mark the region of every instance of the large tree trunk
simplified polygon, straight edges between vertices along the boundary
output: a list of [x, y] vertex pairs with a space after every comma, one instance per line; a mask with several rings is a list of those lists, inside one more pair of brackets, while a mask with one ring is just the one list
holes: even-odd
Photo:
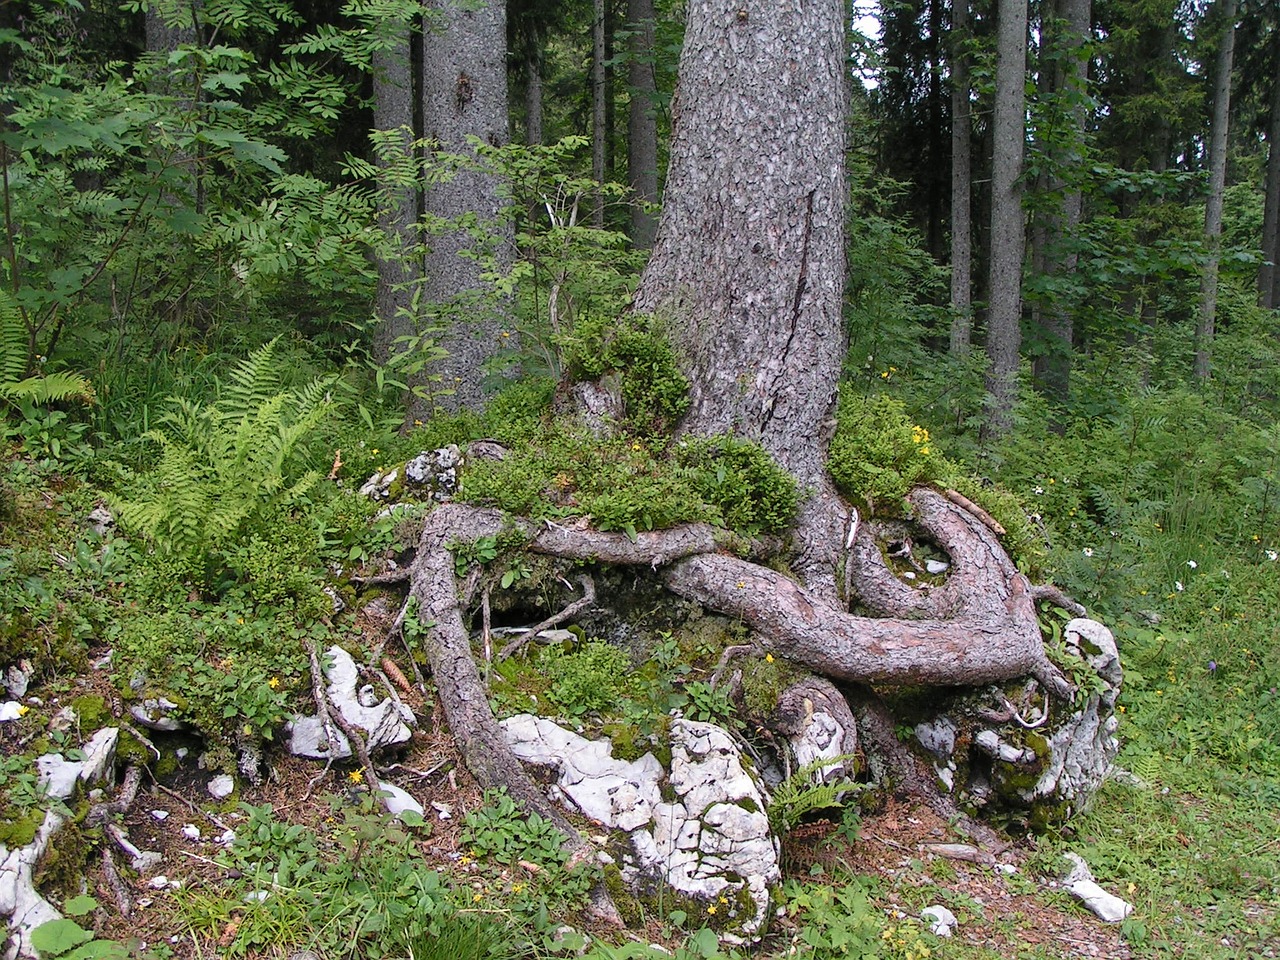
[[991, 186], [991, 226], [987, 336], [989, 410], [983, 431], [985, 437], [1003, 437], [1012, 427], [1012, 411], [1016, 393], [1021, 339], [1021, 276], [1025, 245], [1021, 181], [1025, 135], [1025, 67], [1027, 20], [1027, 0], [999, 0], [996, 88], [993, 121], [993, 156]]
[[[379, 260], [376, 299], [377, 326], [374, 339], [374, 356], [383, 364], [392, 356], [397, 338], [412, 334], [417, 325], [411, 312], [414, 292], [413, 284], [421, 278], [421, 265], [417, 261], [419, 247], [415, 229], [419, 219], [419, 192], [412, 186], [383, 184], [382, 204], [379, 214], [379, 227], [392, 243], [392, 255]], [[387, 25], [394, 33], [394, 46], [374, 52], [373, 60], [374, 129], [380, 131], [400, 131], [401, 150], [410, 151], [415, 140], [413, 108], [414, 92], [410, 49], [412, 24], [405, 22]], [[379, 157], [380, 166], [386, 166], [391, 160]]]
[[966, 47], [969, 36], [969, 0], [954, 0], [950, 49], [951, 57], [951, 109], [952, 119], [951, 142], [951, 283], [950, 288], [952, 315], [950, 334], [950, 351], [953, 356], [966, 356], [970, 353], [972, 332], [972, 139], [971, 95], [969, 73], [969, 53]]
[[658, 148], [656, 106], [655, 37], [655, 13], [653, 0], [629, 0], [627, 13], [631, 35], [628, 71], [629, 98], [627, 161], [629, 183], [632, 189], [634, 203], [631, 209], [631, 242], [636, 249], [650, 249], [653, 245], [657, 229], [657, 217], [643, 206], [658, 203]]
[[[436, 12], [437, 29], [423, 31], [423, 135], [445, 154], [472, 155], [468, 136], [494, 146], [506, 143], [508, 136], [505, 6], [500, 0], [486, 0], [465, 4], [441, 0], [430, 5]], [[434, 393], [431, 401], [414, 398], [409, 418], [425, 418], [435, 410], [482, 409], [486, 396], [482, 385], [487, 365], [498, 350], [502, 319], [501, 304], [486, 292], [482, 276], [488, 266], [464, 254], [476, 246], [466, 229], [456, 227], [429, 237], [422, 298], [425, 309], [439, 308], [446, 323], [438, 343], [449, 355], [428, 370], [440, 378], [424, 385]], [[429, 184], [423, 202], [428, 220], [455, 220], [471, 214], [496, 237], [496, 267], [501, 271], [510, 264], [514, 241], [511, 221], [502, 219], [503, 202], [496, 177], [476, 170], [463, 170], [446, 182]]]
[[1215, 329], [1223, 203], [1225, 188], [1230, 97], [1234, 47], [1236, 0], [1219, 0], [1214, 11], [1221, 19], [1221, 31], [1214, 76], [1214, 95], [1209, 148], [1210, 182], [1206, 206], [1204, 231], [1206, 250], [1206, 259], [1201, 279], [1201, 292], [1195, 342], [1194, 374], [1198, 380], [1207, 380], [1211, 371], [1211, 347]]
[[831, 413], [845, 345], [842, 316], [845, 185], [843, 173], [847, 101], [842, 3], [836, 0], [781, 5], [760, 0], [696, 0], [688, 5], [685, 43], [679, 69], [678, 108], [662, 216], [654, 250], [637, 292], [636, 307], [667, 322], [689, 378], [692, 404], [684, 428], [699, 434], [730, 432], [758, 442], [804, 484], [815, 489], [802, 516], [800, 565], [811, 586], [834, 595], [834, 561], [829, 544], [838, 540], [840, 522], [824, 471], [824, 430]]
[[1274, 29], [1273, 50], [1273, 75], [1267, 136], [1268, 160], [1266, 169], [1264, 218], [1262, 236], [1262, 258], [1258, 278], [1258, 304], [1270, 310], [1280, 305], [1280, 245], [1280, 26]]

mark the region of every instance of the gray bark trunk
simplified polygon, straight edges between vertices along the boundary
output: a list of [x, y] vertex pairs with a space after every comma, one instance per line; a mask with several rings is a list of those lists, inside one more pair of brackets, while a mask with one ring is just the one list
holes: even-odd
[[[393, 244], [393, 255], [379, 261], [376, 300], [377, 326], [374, 339], [375, 357], [384, 364], [394, 352], [393, 343], [399, 337], [412, 334], [418, 324], [412, 315], [413, 285], [421, 276], [421, 265], [415, 259], [416, 238], [415, 227], [419, 218], [419, 194], [413, 187], [384, 185], [382, 189], [382, 207], [379, 212], [379, 227]], [[410, 58], [411, 24], [394, 24], [395, 43], [393, 47], [375, 52], [373, 59], [374, 127], [378, 131], [403, 130], [403, 148], [409, 151], [415, 138], [413, 130], [413, 88]]]
[[[486, 144], [501, 145], [508, 139], [505, 6], [497, 0], [484, 0], [475, 4], [433, 3], [441, 28], [423, 31], [423, 134], [445, 153], [470, 155], [467, 137], [476, 137]], [[465, 229], [455, 229], [431, 237], [425, 265], [423, 304], [444, 306], [447, 323], [437, 343], [450, 355], [430, 369], [441, 378], [427, 388], [452, 392], [435, 396], [432, 403], [416, 399], [411, 403], [410, 418], [426, 418], [435, 408], [479, 410], [485, 403], [482, 381], [486, 367], [497, 351], [503, 316], [502, 307], [486, 289], [480, 277], [487, 267], [463, 255], [476, 245]], [[428, 220], [474, 215], [496, 238], [497, 269], [504, 270], [511, 262], [514, 240], [510, 220], [499, 221], [503, 205], [497, 177], [466, 169], [447, 182], [428, 186], [423, 203]]]
[[[1087, 117], [1083, 99], [1087, 82], [1087, 63], [1078, 56], [1091, 31], [1091, 0], [1059, 0], [1049, 36], [1056, 57], [1052, 83], [1052, 95], [1071, 99], [1071, 134], [1074, 141], [1051, 146], [1058, 164], [1065, 163], [1068, 157], [1080, 155]], [[1064, 402], [1069, 394], [1074, 330], [1071, 305], [1058, 296], [1039, 308], [1037, 319], [1050, 346], [1037, 365], [1037, 377], [1047, 394]], [[1079, 188], [1063, 192], [1060, 206], [1045, 217], [1040, 232], [1039, 269], [1048, 277], [1070, 276], [1075, 272], [1078, 256], [1063, 249], [1078, 227], [1082, 212], [1082, 196]], [[1065, 188], [1064, 178], [1055, 171], [1046, 177], [1045, 189], [1056, 194]]]
[[543, 105], [542, 54], [539, 38], [529, 52], [525, 60], [526, 70], [525, 104], [526, 120], [526, 143], [533, 146], [542, 145], [544, 136], [543, 127]]
[[[592, 119], [592, 177], [598, 183], [603, 183], [606, 177], [606, 142], [607, 138], [606, 119], [606, 103], [605, 34], [606, 0], [593, 0], [593, 41], [591, 69]], [[602, 229], [604, 224], [604, 211], [602, 199], [597, 193], [592, 210], [592, 223], [598, 229]]]
[[993, 121], [993, 157], [991, 191], [991, 246], [989, 262], [989, 300], [986, 349], [989, 363], [987, 381], [990, 407], [983, 432], [986, 436], [1003, 436], [1011, 428], [1020, 352], [1021, 278], [1025, 241], [1020, 180], [1022, 171], [1025, 134], [1025, 66], [1027, 23], [1027, 0], [999, 0], [997, 73]]
[[950, 351], [953, 356], [966, 356], [970, 353], [972, 330], [972, 153], [971, 148], [972, 126], [968, 53], [964, 45], [968, 38], [969, 9], [967, 0], [954, 0], [951, 45], [951, 99], [952, 121], [951, 139], [952, 151], [951, 176], [951, 304], [953, 313], [950, 334]]
[[1206, 260], [1201, 280], [1200, 308], [1195, 340], [1194, 374], [1198, 380], [1207, 380], [1211, 371], [1211, 347], [1215, 330], [1222, 217], [1226, 170], [1231, 78], [1234, 48], [1236, 0], [1219, 0], [1215, 10], [1222, 19], [1222, 32], [1215, 66], [1214, 95], [1209, 152], [1210, 176], [1209, 194], [1206, 201], [1205, 228]]
[[637, 291], [636, 308], [667, 322], [691, 384], [691, 408], [683, 428], [699, 434], [730, 432], [758, 442], [815, 494], [801, 510], [797, 568], [815, 590], [835, 596], [834, 552], [843, 522], [824, 472], [825, 426], [832, 409], [845, 346], [842, 306], [844, 278], [844, 159], [847, 100], [844, 39], [845, 7], [839, 0], [779, 4], [758, 0], [696, 0], [688, 4], [686, 35], [679, 69], [678, 108], [663, 212], [654, 249]]
[[630, 89], [628, 124], [628, 176], [635, 203], [631, 209], [631, 242], [636, 249], [650, 249], [653, 245], [657, 229], [657, 217], [641, 206], [658, 203], [658, 157], [655, 68], [653, 63], [655, 39], [655, 13], [653, 0], [628, 0], [628, 16], [631, 41], [628, 81]]
[[[183, 45], [195, 45], [199, 39], [198, 20], [200, 3], [194, 2], [189, 5], [181, 5], [177, 8], [185, 15], [181, 22], [171, 24], [154, 5], [147, 8], [144, 24], [147, 52], [164, 56], [174, 53]], [[169, 162], [174, 167], [184, 168], [190, 175], [190, 190], [175, 191], [171, 188], [163, 194], [165, 202], [173, 206], [190, 205], [199, 212], [204, 207], [204, 187], [199, 154], [180, 149], [172, 155]], [[177, 112], [185, 114], [195, 110], [199, 102], [199, 91], [195, 80], [169, 72], [157, 83], [154, 91], [173, 98]]]
[[1280, 259], [1280, 29], [1273, 45], [1275, 52], [1273, 63], [1275, 73], [1272, 85], [1269, 123], [1267, 136], [1268, 158], [1266, 172], [1264, 218], [1262, 237], [1262, 263], [1258, 272], [1259, 306], [1270, 309], [1280, 306], [1280, 268], [1276, 267]]

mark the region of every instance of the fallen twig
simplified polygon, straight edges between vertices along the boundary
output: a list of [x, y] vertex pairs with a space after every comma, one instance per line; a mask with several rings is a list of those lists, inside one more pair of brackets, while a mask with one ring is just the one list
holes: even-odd
[[539, 623], [523, 631], [521, 635], [504, 646], [498, 654], [498, 660], [503, 660], [513, 655], [541, 632], [555, 627], [577, 615], [594, 604], [596, 597], [595, 584], [590, 575], [584, 573], [578, 578], [585, 594], [569, 604], [559, 612]]

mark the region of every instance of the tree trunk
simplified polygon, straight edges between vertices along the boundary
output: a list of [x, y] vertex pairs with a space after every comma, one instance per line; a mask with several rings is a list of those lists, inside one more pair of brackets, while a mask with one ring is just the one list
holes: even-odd
[[780, 5], [758, 0], [696, 0], [688, 5], [685, 43], [679, 68], [678, 105], [663, 211], [654, 250], [637, 291], [636, 307], [667, 322], [690, 382], [691, 408], [683, 428], [698, 434], [729, 432], [758, 442], [805, 485], [815, 489], [802, 518], [800, 567], [813, 588], [822, 580], [834, 596], [834, 542], [838, 542], [840, 523], [824, 470], [824, 429], [832, 410], [845, 344], [842, 315], [845, 188], [843, 172], [847, 102], [842, 4], [837, 0]]
[[1025, 62], [1027, 23], [1027, 0], [998, 0], [998, 43], [995, 100], [992, 124], [993, 148], [987, 344], [989, 409], [982, 433], [988, 437], [1001, 437], [1010, 430], [1017, 383], [1021, 337], [1021, 276], [1025, 244], [1021, 181], [1025, 135]]
[[[438, 29], [423, 31], [423, 135], [445, 154], [473, 155], [468, 136], [490, 145], [504, 145], [508, 137], [505, 7], [499, 0], [484, 0], [464, 5], [443, 1], [430, 4], [436, 12]], [[424, 268], [423, 306], [440, 312], [445, 326], [437, 342], [449, 355], [428, 370], [440, 379], [424, 384], [433, 394], [431, 400], [413, 399], [408, 417], [425, 419], [437, 408], [478, 410], [485, 404], [483, 381], [488, 363], [497, 352], [504, 305], [487, 291], [481, 277], [488, 267], [465, 255], [476, 246], [466, 229], [451, 226], [431, 238]], [[496, 176], [465, 168], [447, 182], [429, 184], [423, 202], [428, 221], [455, 220], [472, 214], [496, 241], [496, 269], [503, 271], [510, 265], [514, 241], [512, 224], [501, 216], [504, 204]]]
[[631, 208], [631, 242], [636, 249], [650, 249], [653, 245], [657, 229], [657, 217], [642, 206], [658, 203], [658, 148], [656, 106], [655, 39], [655, 13], [653, 0], [628, 0], [628, 15], [631, 34], [628, 80], [630, 90], [628, 124], [628, 175], [634, 202]]
[[[1044, 145], [1043, 149], [1052, 160], [1050, 172], [1045, 175], [1042, 189], [1052, 195], [1062, 194], [1056, 209], [1046, 212], [1039, 225], [1038, 268], [1046, 278], [1072, 277], [1079, 257], [1067, 247], [1079, 224], [1082, 212], [1082, 194], [1078, 188], [1067, 189], [1062, 167], [1081, 155], [1087, 117], [1084, 99], [1087, 76], [1087, 62], [1080, 57], [1080, 51], [1091, 30], [1091, 0], [1060, 0], [1052, 12], [1052, 21], [1043, 31], [1054, 65], [1050, 82], [1050, 95], [1056, 100], [1066, 100], [1071, 121], [1067, 130], [1068, 141]], [[1064, 297], [1051, 293], [1048, 301], [1038, 305], [1036, 318], [1047, 346], [1036, 366], [1036, 378], [1048, 395], [1061, 402], [1068, 399], [1074, 335], [1071, 305]]]
[[1209, 153], [1210, 175], [1209, 193], [1206, 201], [1205, 230], [1206, 260], [1202, 274], [1199, 313], [1195, 339], [1194, 375], [1199, 381], [1207, 380], [1211, 371], [1211, 349], [1216, 319], [1218, 278], [1223, 204], [1225, 186], [1231, 81], [1234, 47], [1236, 0], [1218, 0], [1214, 11], [1222, 18], [1220, 41], [1215, 65], [1213, 110], [1211, 121]]
[[539, 37], [530, 48], [525, 58], [526, 78], [525, 98], [526, 130], [525, 142], [532, 146], [542, 145], [544, 139], [543, 124], [543, 80], [542, 75], [543, 55], [540, 45], [541, 41]]
[[970, 353], [972, 332], [972, 234], [971, 184], [972, 178], [972, 126], [969, 69], [969, 53], [965, 46], [969, 38], [969, 0], [954, 0], [951, 42], [951, 107], [952, 119], [951, 142], [951, 294], [952, 321], [950, 333], [950, 353], [957, 357], [966, 356]]
[[[606, 0], [593, 0], [592, 55], [591, 70], [592, 134], [592, 177], [598, 183], [603, 183], [606, 178], [607, 123], [606, 118], [606, 37]], [[604, 210], [602, 197], [597, 193], [592, 210], [592, 223], [598, 229], [602, 229], [604, 224]]]
[[[419, 193], [414, 187], [384, 184], [382, 188], [382, 206], [379, 212], [379, 227], [393, 243], [393, 255], [379, 261], [376, 300], [377, 325], [374, 341], [374, 351], [377, 361], [384, 363], [392, 356], [396, 339], [413, 333], [418, 324], [411, 312], [414, 296], [413, 284], [421, 278], [421, 267], [415, 258], [418, 245], [415, 229], [419, 219]], [[413, 26], [406, 22], [386, 25], [395, 32], [393, 47], [376, 51], [373, 60], [374, 129], [381, 131], [402, 131], [401, 148], [409, 152], [415, 139], [413, 109], [413, 83], [410, 48]], [[390, 161], [379, 157], [380, 166], [385, 166]]]
[[1273, 76], [1270, 101], [1270, 112], [1267, 136], [1268, 158], [1266, 170], [1264, 218], [1262, 236], [1262, 262], [1258, 274], [1259, 305], [1270, 310], [1280, 305], [1280, 245], [1280, 27], [1276, 27], [1273, 43]]

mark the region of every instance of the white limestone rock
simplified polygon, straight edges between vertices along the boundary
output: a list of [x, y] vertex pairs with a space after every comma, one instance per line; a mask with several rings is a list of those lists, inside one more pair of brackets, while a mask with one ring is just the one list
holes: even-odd
[[1062, 883], [1063, 888], [1103, 921], [1111, 923], [1121, 922], [1131, 914], [1134, 908], [1126, 901], [1108, 892], [1097, 883], [1085, 861], [1076, 853], [1065, 853], [1062, 858], [1070, 865], [1070, 871]]
[[675, 802], [663, 802], [660, 784], [665, 772], [650, 753], [633, 762], [614, 759], [608, 740], [589, 741], [545, 718], [522, 714], [501, 722], [515, 755], [524, 761], [557, 769], [556, 790], [566, 804], [606, 827], [630, 833], [631, 850], [620, 866], [624, 879], [639, 886], [652, 881], [664, 882], [683, 895], [715, 906], [725, 922], [719, 925], [722, 938], [730, 942], [751, 942], [763, 935], [770, 908], [770, 887], [779, 880], [778, 843], [771, 834], [762, 794], [742, 764], [740, 754], [728, 734], [718, 726], [676, 718], [671, 727], [672, 766], [666, 777]]
[[[359, 691], [359, 673], [353, 657], [336, 644], [327, 651], [329, 663], [324, 672], [328, 682], [326, 696], [347, 722], [364, 731], [369, 752], [407, 742], [412, 735], [410, 725], [416, 723], [416, 718], [408, 708], [389, 698], [379, 701], [369, 688]], [[289, 751], [295, 755], [318, 759], [329, 759], [330, 748], [322, 721], [316, 716], [294, 718], [286, 727], [289, 737]], [[352, 756], [350, 745], [341, 731], [336, 731], [338, 743], [337, 760]]]

